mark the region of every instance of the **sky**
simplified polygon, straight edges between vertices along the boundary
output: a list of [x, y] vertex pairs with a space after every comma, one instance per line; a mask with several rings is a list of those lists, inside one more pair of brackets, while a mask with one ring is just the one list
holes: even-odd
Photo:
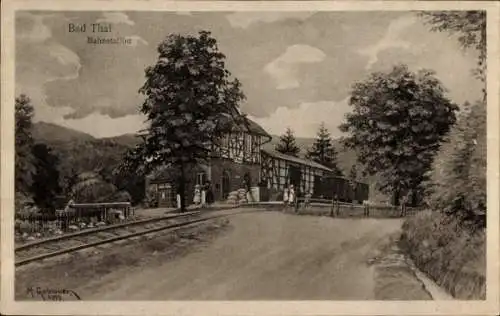
[[[157, 45], [170, 34], [195, 34], [201, 30], [210, 31], [217, 41], [219, 48], [227, 57], [226, 64], [228, 70], [241, 81], [246, 100], [240, 106], [241, 110], [272, 134], [282, 134], [287, 127], [291, 127], [297, 137], [314, 137], [322, 121], [334, 137], [342, 136], [338, 126], [350, 110], [347, 102], [352, 83], [364, 80], [373, 71], [389, 71], [395, 64], [405, 63], [413, 70], [432, 69], [448, 90], [448, 98], [459, 104], [480, 99], [482, 86], [470, 75], [476, 59], [475, 51], [462, 51], [456, 38], [446, 33], [434, 33], [412, 12], [165, 12], [24, 12], [16, 14], [16, 95], [23, 93], [31, 97], [35, 112], [35, 121], [45, 121], [82, 131], [97, 137], [107, 137], [136, 132], [144, 127], [144, 117], [137, 111], [144, 98], [138, 91], [145, 81], [144, 69], [157, 61]], [[87, 36], [127, 39], [127, 44], [88, 44]], [[92, 33], [92, 23], [111, 25], [111, 33]], [[86, 24], [86, 32], [69, 32], [69, 24], [78, 25]]]

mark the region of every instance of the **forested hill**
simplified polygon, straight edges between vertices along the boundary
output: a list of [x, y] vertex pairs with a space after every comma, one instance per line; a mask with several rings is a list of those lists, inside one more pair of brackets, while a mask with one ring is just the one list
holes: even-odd
[[88, 134], [58, 125], [51, 123], [42, 122], [38, 122], [33, 124], [32, 134], [36, 142], [37, 141], [43, 142], [47, 143], [62, 142], [78, 141], [93, 140], [96, 138]]
[[[66, 159], [70, 159], [76, 164], [73, 166], [82, 171], [91, 171], [94, 166], [92, 161], [94, 161], [93, 156], [101, 161], [100, 165], [105, 162], [115, 162], [126, 149], [134, 147], [140, 140], [133, 134], [127, 134], [114, 137], [101, 138], [97, 138], [85, 133], [50, 123], [38, 122], [34, 124], [33, 133], [35, 141], [45, 143], [51, 146], [55, 150], [64, 152]], [[338, 153], [338, 160], [339, 166], [344, 173], [348, 173], [352, 165], [356, 160], [356, 155], [354, 151], [344, 149], [338, 140], [333, 140], [334, 146]], [[312, 146], [314, 139], [297, 137], [296, 142], [301, 151], [301, 156], [304, 157], [308, 149]], [[273, 139], [268, 143], [263, 147], [272, 150], [279, 141], [279, 136], [273, 135]]]
[[74, 173], [78, 174], [86, 172], [98, 172], [106, 178], [111, 176], [111, 172], [120, 162], [125, 152], [134, 146], [135, 135], [127, 135], [110, 138], [96, 138], [88, 134], [54, 124], [41, 122], [38, 122], [33, 124], [33, 137], [36, 143], [46, 143], [59, 158], [60, 162], [59, 169], [62, 177], [67, 177]]

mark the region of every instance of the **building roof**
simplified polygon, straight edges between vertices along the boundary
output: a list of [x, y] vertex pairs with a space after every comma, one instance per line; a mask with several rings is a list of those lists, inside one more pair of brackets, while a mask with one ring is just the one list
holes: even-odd
[[[221, 113], [221, 123], [230, 125], [229, 131], [245, 131], [255, 135], [263, 136], [270, 139], [273, 137], [257, 123], [249, 119], [245, 116], [240, 116], [242, 119], [237, 122], [232, 119], [234, 118], [225, 113]], [[136, 135], [138, 137], [145, 137], [148, 133], [147, 129], [139, 131]], [[234, 124], [230, 124], [232, 120]]]
[[283, 154], [273, 150], [263, 149], [261, 149], [261, 151], [270, 156], [274, 158], [280, 159], [299, 164], [308, 166], [314, 168], [321, 169], [327, 171], [332, 172], [333, 170], [323, 165], [311, 160], [304, 159], [289, 155]]
[[222, 123], [230, 123], [230, 121], [234, 121], [230, 128], [231, 131], [246, 131], [252, 134], [272, 138], [270, 134], [269, 134], [258, 124], [252, 120], [243, 115], [238, 117], [235, 121], [231, 116], [223, 112], [221, 115], [222, 120], [226, 120], [227, 121]]

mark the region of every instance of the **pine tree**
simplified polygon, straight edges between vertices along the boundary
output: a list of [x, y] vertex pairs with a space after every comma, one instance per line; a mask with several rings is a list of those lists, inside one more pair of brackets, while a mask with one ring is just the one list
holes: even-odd
[[294, 136], [293, 131], [289, 128], [287, 128], [284, 134], [280, 136], [280, 142], [275, 146], [275, 150], [283, 154], [289, 155], [297, 157], [300, 152], [300, 148], [296, 145], [296, 140]]
[[323, 122], [322, 122], [318, 131], [316, 139], [312, 147], [308, 151], [306, 157], [333, 170], [334, 174], [340, 176], [343, 174], [337, 165], [337, 153], [335, 149], [332, 144], [332, 141], [330, 135]]
[[34, 110], [30, 98], [25, 95], [21, 95], [15, 99], [15, 183], [15, 191], [23, 194], [27, 194], [31, 187], [34, 170], [32, 150], [33, 145], [32, 130], [32, 119], [34, 115]]

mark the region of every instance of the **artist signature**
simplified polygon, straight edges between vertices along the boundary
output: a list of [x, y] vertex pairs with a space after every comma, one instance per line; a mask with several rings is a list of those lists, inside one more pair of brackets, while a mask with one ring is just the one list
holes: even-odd
[[73, 290], [61, 289], [45, 288], [39, 287], [27, 287], [27, 294], [34, 298], [40, 298], [44, 301], [54, 301], [77, 300], [81, 300], [80, 296]]

